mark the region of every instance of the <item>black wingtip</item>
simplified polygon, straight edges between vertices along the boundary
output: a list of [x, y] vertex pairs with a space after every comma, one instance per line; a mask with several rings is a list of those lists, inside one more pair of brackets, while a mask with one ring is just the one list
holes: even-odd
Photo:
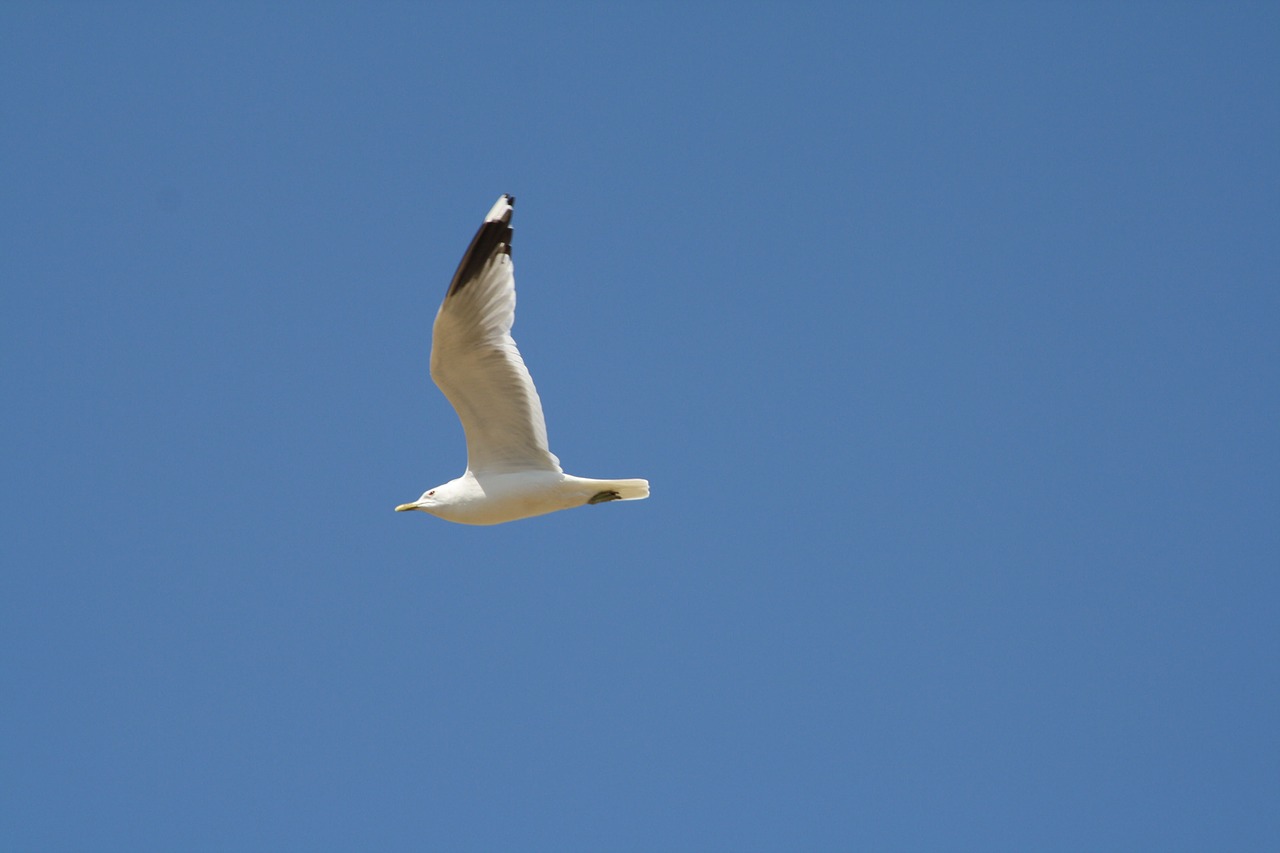
[[480, 274], [495, 254], [511, 255], [512, 229], [510, 225], [515, 197], [504, 193], [495, 204], [473, 238], [460, 263], [450, 284], [446, 297], [451, 296], [459, 291]]
[[485, 222], [500, 221], [506, 223], [510, 222], [513, 211], [515, 197], [508, 194], [502, 194], [486, 216]]

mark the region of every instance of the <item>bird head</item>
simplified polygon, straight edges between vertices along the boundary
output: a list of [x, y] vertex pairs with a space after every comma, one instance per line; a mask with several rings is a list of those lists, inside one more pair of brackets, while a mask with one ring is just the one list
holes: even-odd
[[431, 513], [437, 504], [437, 489], [431, 489], [423, 493], [421, 497], [416, 501], [400, 505], [394, 509], [398, 512], [418, 510]]

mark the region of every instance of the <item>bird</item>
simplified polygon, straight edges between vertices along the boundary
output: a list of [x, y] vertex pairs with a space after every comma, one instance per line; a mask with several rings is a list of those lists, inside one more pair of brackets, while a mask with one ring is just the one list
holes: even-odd
[[457, 413], [465, 433], [468, 465], [462, 476], [424, 492], [416, 501], [396, 506], [395, 511], [422, 511], [447, 521], [471, 525], [494, 525], [586, 505], [648, 498], [650, 485], [646, 479], [591, 479], [565, 474], [549, 446], [541, 400], [512, 334], [516, 297], [511, 251], [514, 196], [504, 193], [489, 211], [464, 254], [434, 320], [429, 373]]

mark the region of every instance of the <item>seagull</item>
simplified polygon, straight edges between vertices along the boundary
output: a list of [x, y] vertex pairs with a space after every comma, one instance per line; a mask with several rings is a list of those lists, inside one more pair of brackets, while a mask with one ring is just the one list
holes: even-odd
[[511, 253], [514, 196], [503, 194], [492, 207], [463, 256], [434, 321], [430, 374], [456, 411], [464, 429], [469, 457], [464, 475], [425, 492], [418, 500], [395, 507], [397, 512], [419, 510], [448, 521], [474, 525], [493, 525], [574, 507], [620, 500], [637, 500], [649, 497], [649, 483], [643, 479], [600, 480], [565, 475], [556, 456], [550, 452], [541, 401], [511, 333], [516, 300]]

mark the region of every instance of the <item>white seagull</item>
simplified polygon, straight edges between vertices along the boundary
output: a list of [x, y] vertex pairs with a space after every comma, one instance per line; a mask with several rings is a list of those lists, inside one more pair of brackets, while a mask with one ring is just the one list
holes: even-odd
[[430, 374], [459, 415], [466, 437], [469, 464], [463, 476], [425, 492], [417, 501], [396, 506], [396, 511], [420, 510], [452, 522], [477, 525], [491, 525], [606, 501], [645, 499], [650, 493], [647, 479], [602, 480], [581, 478], [563, 473], [557, 457], [550, 452], [540, 399], [511, 333], [516, 299], [511, 255], [513, 196], [502, 195], [487, 215], [459, 264], [434, 322]]

